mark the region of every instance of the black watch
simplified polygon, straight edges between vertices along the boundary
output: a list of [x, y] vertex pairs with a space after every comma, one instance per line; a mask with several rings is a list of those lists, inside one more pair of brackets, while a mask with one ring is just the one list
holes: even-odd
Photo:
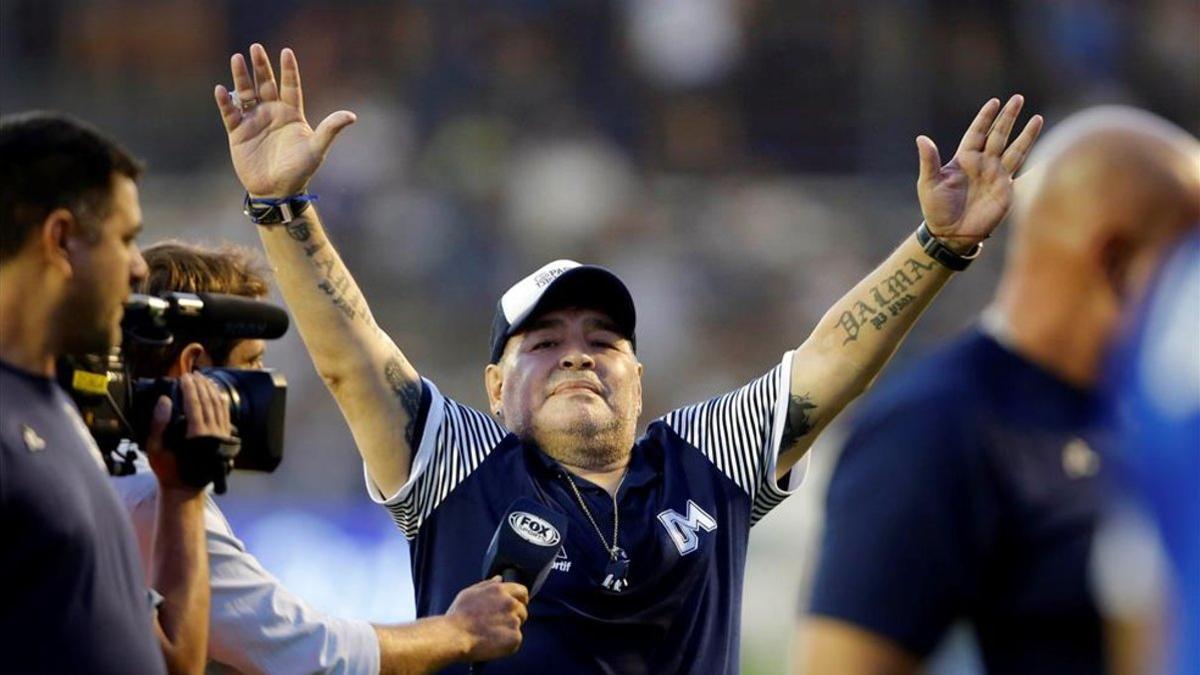
[[246, 192], [243, 210], [246, 216], [253, 222], [260, 225], [272, 225], [289, 223], [304, 212], [317, 197], [306, 193], [280, 199], [258, 198], [253, 198]]
[[959, 254], [947, 246], [929, 230], [926, 223], [922, 222], [918, 228], [916, 234], [918, 242], [926, 253], [937, 262], [949, 269], [955, 271], [965, 270], [981, 253], [983, 246], [982, 242], [976, 243], [966, 254]]

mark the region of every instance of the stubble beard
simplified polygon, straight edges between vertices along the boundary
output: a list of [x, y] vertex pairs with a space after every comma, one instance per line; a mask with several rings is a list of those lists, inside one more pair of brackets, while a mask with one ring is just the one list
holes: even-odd
[[588, 418], [577, 419], [558, 429], [544, 429], [532, 424], [527, 434], [519, 434], [534, 442], [546, 454], [565, 464], [588, 470], [602, 470], [623, 463], [631, 451], [633, 443], [632, 422], [624, 421], [616, 414], [607, 420], [599, 421]]
[[61, 305], [54, 318], [54, 325], [58, 333], [58, 353], [62, 355], [80, 356], [92, 354], [101, 355], [108, 355], [119, 342], [119, 312], [114, 319], [112, 308], [105, 307], [99, 295], [87, 287], [73, 289]]

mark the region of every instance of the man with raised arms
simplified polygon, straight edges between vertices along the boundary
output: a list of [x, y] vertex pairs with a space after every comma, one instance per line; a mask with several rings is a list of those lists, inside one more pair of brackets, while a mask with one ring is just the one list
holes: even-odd
[[944, 166], [931, 139], [919, 137], [919, 195], [926, 223], [827, 312], [810, 337], [761, 377], [731, 393], [669, 413], [637, 437], [643, 367], [636, 356], [634, 302], [622, 281], [605, 269], [560, 259], [515, 284], [499, 299], [484, 380], [490, 403], [488, 414], [457, 404], [418, 372], [372, 317], [366, 302], [330, 243], [306, 189], [337, 134], [356, 119], [349, 111], [334, 112], [313, 130], [305, 119], [296, 56], [283, 49], [279, 81], [262, 45], [251, 46], [252, 69], [240, 54], [232, 56], [233, 93], [218, 85], [214, 94], [228, 135], [234, 168], [247, 192], [247, 212], [255, 222], [315, 365], [337, 400], [364, 460], [368, 491], [389, 510], [412, 544], [418, 615], [444, 612], [456, 592], [479, 578], [481, 559], [502, 513], [519, 496], [536, 499], [568, 517], [570, 534], [540, 594], [532, 600], [521, 650], [488, 666], [490, 673], [524, 673], [551, 666], [559, 673], [737, 672], [741, 586], [749, 527], [795, 489], [804, 470], [800, 461], [818, 433], [873, 380], [922, 311], [956, 270], [965, 269], [1010, 207], [1013, 179], [1041, 128], [1035, 115], [1013, 142], [1008, 141], [1024, 100], [988, 100], [968, 129], [954, 157]]

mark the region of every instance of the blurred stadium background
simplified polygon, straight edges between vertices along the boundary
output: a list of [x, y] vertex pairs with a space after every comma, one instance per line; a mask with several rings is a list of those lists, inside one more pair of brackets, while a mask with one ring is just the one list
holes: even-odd
[[[1200, 1], [803, 0], [464, 0], [437, 2], [230, 0], [4, 0], [0, 5], [0, 111], [53, 108], [77, 114], [113, 134], [150, 164], [141, 192], [147, 227], [143, 244], [169, 237], [258, 245], [253, 226], [245, 220], [211, 91], [229, 78], [228, 55], [259, 40], [275, 55], [283, 45], [297, 49], [312, 123], [338, 108], [354, 110], [360, 118], [340, 139], [314, 184], [331, 235], [370, 300], [374, 313], [423, 373], [459, 400], [482, 407], [486, 338], [495, 300], [510, 282], [552, 258], [569, 257], [610, 266], [626, 279], [638, 300], [640, 352], [647, 366], [646, 418], [731, 388], [764, 371], [804, 337], [826, 307], [917, 225], [915, 135], [929, 133], [949, 157], [965, 124], [985, 98], [1020, 92], [1051, 124], [1082, 105], [1116, 101], [1145, 107], [1200, 132]], [[412, 612], [405, 543], [383, 511], [368, 504], [351, 436], [294, 333], [270, 347], [267, 360], [290, 380], [286, 462], [274, 476], [238, 475], [220, 504], [252, 550], [285, 582], [321, 608], [374, 620], [405, 620]], [[820, 523], [821, 476], [837, 453], [836, 426], [814, 450], [809, 486], [755, 529], [747, 577], [743, 656], [747, 675], [782, 674], [806, 568], [804, 554]], [[905, 361], [970, 323], [989, 297], [1004, 252], [1002, 234], [979, 263], [949, 287], [896, 358]], [[951, 660], [944, 672], [966, 672], [967, 662]]]

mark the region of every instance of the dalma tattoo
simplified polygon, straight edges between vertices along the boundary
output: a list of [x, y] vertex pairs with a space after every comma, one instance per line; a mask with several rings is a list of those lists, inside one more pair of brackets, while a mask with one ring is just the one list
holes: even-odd
[[413, 381], [404, 377], [402, 364], [398, 358], [392, 357], [384, 364], [384, 375], [389, 387], [398, 400], [407, 417], [404, 434], [405, 439], [411, 448], [414, 441], [415, 427], [420, 408], [422, 392], [422, 384], [418, 381]]
[[871, 326], [877, 331], [882, 329], [890, 317], [897, 316], [918, 298], [908, 290], [928, 272], [933, 271], [934, 263], [927, 264], [909, 257], [901, 266], [870, 290], [867, 297], [854, 302], [850, 309], [842, 312], [838, 322], [846, 335], [843, 344], [855, 341], [864, 327]]

